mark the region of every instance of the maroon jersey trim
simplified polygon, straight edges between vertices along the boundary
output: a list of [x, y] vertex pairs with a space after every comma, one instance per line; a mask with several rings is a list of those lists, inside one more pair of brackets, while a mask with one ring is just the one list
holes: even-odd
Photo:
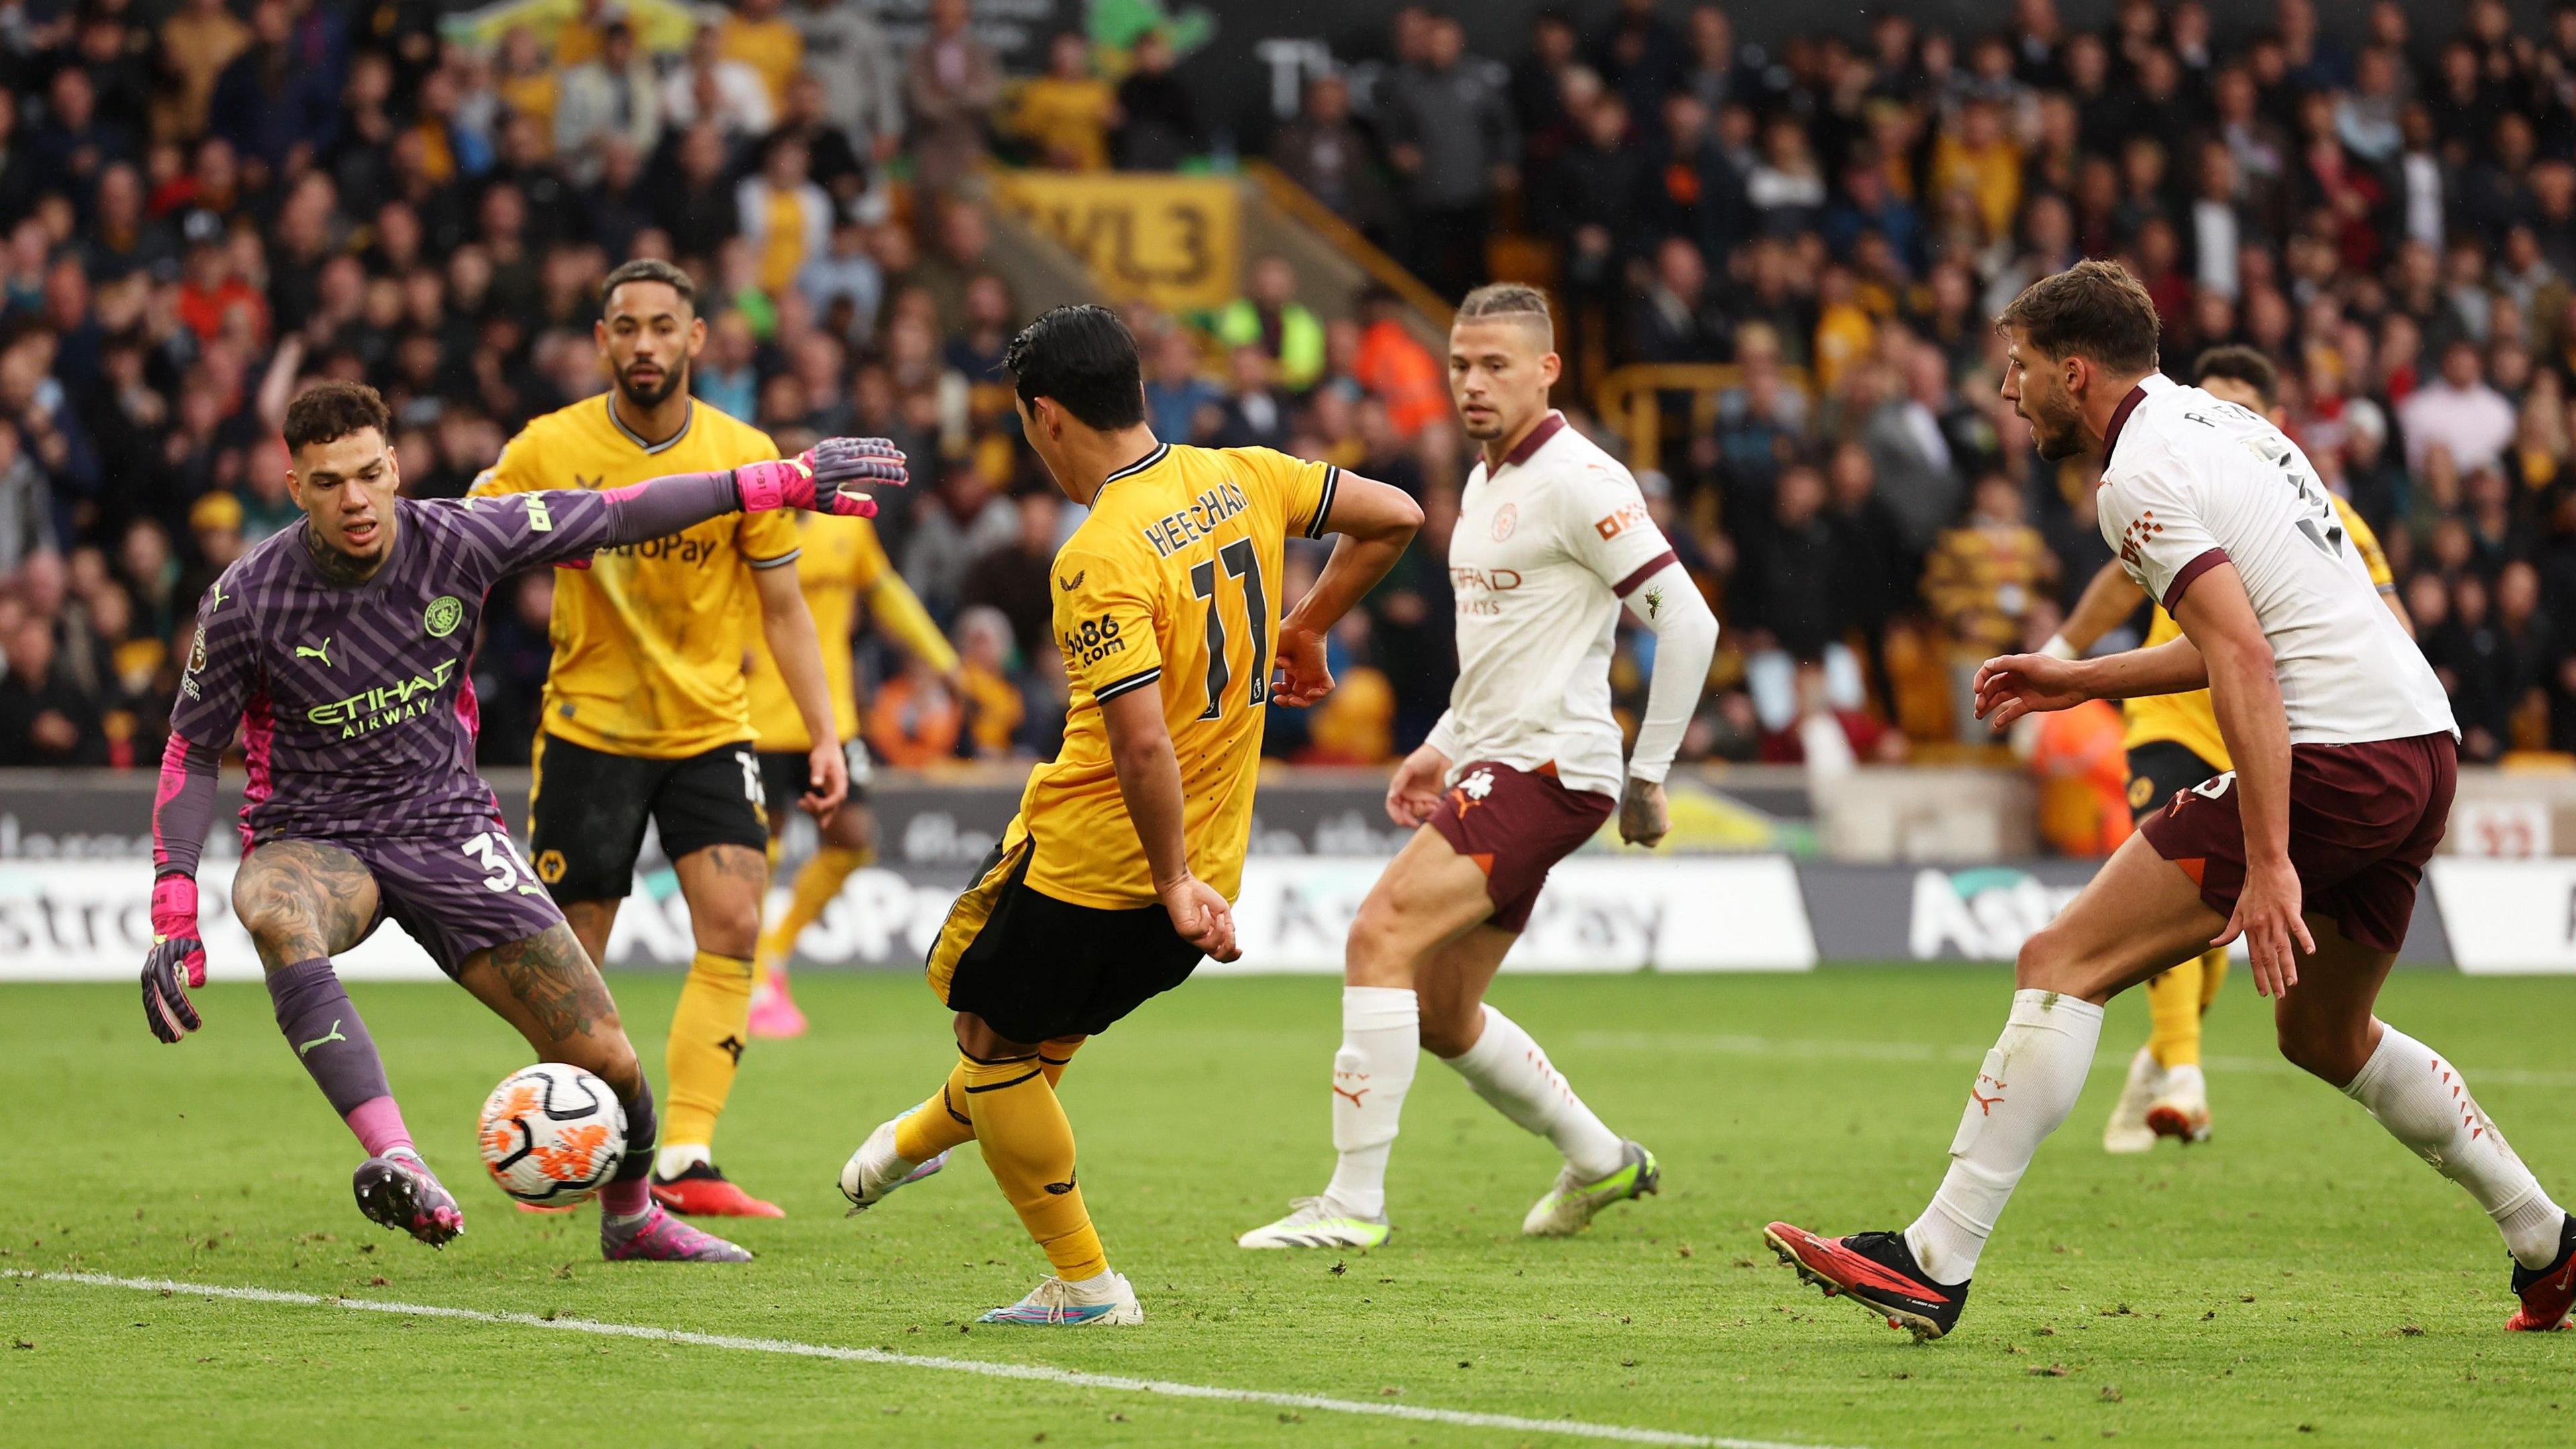
[[2160, 603], [2169, 615], [2187, 589], [2209, 570], [2231, 561], [2223, 548], [2213, 547], [2192, 558], [2175, 576]]

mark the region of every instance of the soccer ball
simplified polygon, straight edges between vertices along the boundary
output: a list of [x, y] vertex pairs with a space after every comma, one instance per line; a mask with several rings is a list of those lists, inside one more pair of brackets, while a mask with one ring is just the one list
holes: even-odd
[[561, 1063], [538, 1063], [511, 1074], [494, 1089], [482, 1108], [477, 1135], [482, 1158], [495, 1183], [506, 1193], [521, 1202], [566, 1207], [594, 1194], [617, 1170], [626, 1148], [625, 1110], [606, 1083], [587, 1071]]

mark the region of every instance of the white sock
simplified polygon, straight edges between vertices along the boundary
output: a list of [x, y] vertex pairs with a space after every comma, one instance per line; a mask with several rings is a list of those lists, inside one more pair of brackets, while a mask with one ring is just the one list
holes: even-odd
[[711, 1147], [707, 1144], [665, 1144], [658, 1149], [655, 1161], [655, 1174], [666, 1180], [676, 1178], [693, 1166], [711, 1161]]
[[2496, 1221], [2515, 1259], [2527, 1268], [2546, 1268], [2558, 1255], [2564, 1215], [2476, 1103], [2455, 1067], [2419, 1042], [2384, 1024], [2381, 1043], [2343, 1091], [2364, 1106], [2383, 1127], [2437, 1170], [2469, 1191]]
[[2041, 1144], [2070, 1114], [2094, 1059], [2104, 1009], [2073, 996], [2033, 989], [2016, 990], [2006, 1028], [1984, 1060], [1950, 1150], [1951, 1164], [1931, 1204], [1904, 1234], [1910, 1250], [1933, 1281], [1946, 1284], [1966, 1283], [2008, 1199]]
[[1385, 1212], [1384, 1182], [1388, 1158], [1398, 1132], [1403, 1101], [1415, 1076], [1420, 1048], [1419, 1011], [1416, 993], [1410, 989], [1346, 986], [1343, 995], [1344, 1039], [1333, 1063], [1332, 1136], [1340, 1157], [1326, 1195], [1352, 1216], [1375, 1217]]
[[1526, 1031], [1490, 1005], [1484, 1005], [1480, 1036], [1464, 1055], [1444, 1059], [1481, 1098], [1523, 1129], [1550, 1139], [1583, 1182], [1594, 1181], [1620, 1169], [1624, 1145], [1581, 1100]]

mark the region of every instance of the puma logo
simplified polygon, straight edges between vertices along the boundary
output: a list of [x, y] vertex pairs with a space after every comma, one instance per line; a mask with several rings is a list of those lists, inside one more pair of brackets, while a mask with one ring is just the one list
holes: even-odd
[[1044, 1183], [1044, 1190], [1051, 1195], [1060, 1196], [1067, 1194], [1073, 1191], [1077, 1185], [1075, 1177], [1069, 1176], [1067, 1180], [1059, 1183]]
[[715, 1044], [718, 1048], [727, 1052], [734, 1065], [738, 1067], [745, 1050], [745, 1043], [737, 1036], [729, 1035]]
[[331, 666], [329, 651], [331, 640], [329, 636], [325, 636], [318, 647], [301, 645], [295, 646], [294, 653], [295, 658], [312, 658], [320, 660], [327, 668]]
[[335, 1018], [328, 1033], [305, 1042], [299, 1043], [297, 1049], [300, 1057], [308, 1055], [313, 1049], [333, 1041], [345, 1042], [349, 1040], [340, 1031], [342, 1020]]
[[1347, 1090], [1335, 1085], [1331, 1090], [1337, 1095], [1349, 1099], [1355, 1107], [1362, 1106], [1361, 1098], [1371, 1089], [1363, 1087], [1354, 1091]]
[[[2004, 1092], [2008, 1084], [1981, 1074], [1971, 1089], [1971, 1099], [1980, 1109], [1981, 1115], [1990, 1116], [1992, 1107], [2005, 1101]], [[1978, 1087], [1991, 1084], [1997, 1088], [1996, 1094], [1991, 1097], [1984, 1096]]]

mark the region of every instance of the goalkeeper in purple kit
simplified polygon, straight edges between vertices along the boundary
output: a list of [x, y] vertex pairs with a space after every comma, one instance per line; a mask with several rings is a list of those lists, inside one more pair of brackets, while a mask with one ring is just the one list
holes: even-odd
[[615, 1259], [745, 1261], [749, 1252], [672, 1218], [647, 1192], [656, 1133], [654, 1099], [603, 980], [512, 842], [493, 793], [473, 770], [477, 709], [468, 668], [487, 591], [509, 573], [661, 537], [723, 513], [790, 507], [860, 517], [876, 509], [854, 486], [905, 483], [904, 456], [882, 440], [830, 439], [802, 457], [597, 491], [538, 491], [497, 498], [425, 501], [403, 498], [386, 406], [370, 387], [326, 382], [294, 399], [285, 418], [290, 491], [306, 520], [250, 549], [204, 595], [155, 795], [154, 945], [141, 976], [147, 1024], [170, 1044], [202, 1024], [185, 991], [205, 980], [194, 871], [213, 816], [217, 760], [239, 731], [249, 771], [232, 905], [259, 950], [279, 1029], [368, 1155], [353, 1183], [368, 1218], [438, 1247], [462, 1232], [462, 1212], [414, 1147], [370, 1036], [330, 964], [390, 917], [420, 944], [444, 971], [521, 1032], [541, 1059], [590, 1070], [617, 1093], [628, 1118], [626, 1157], [601, 1195], [603, 1255]]

